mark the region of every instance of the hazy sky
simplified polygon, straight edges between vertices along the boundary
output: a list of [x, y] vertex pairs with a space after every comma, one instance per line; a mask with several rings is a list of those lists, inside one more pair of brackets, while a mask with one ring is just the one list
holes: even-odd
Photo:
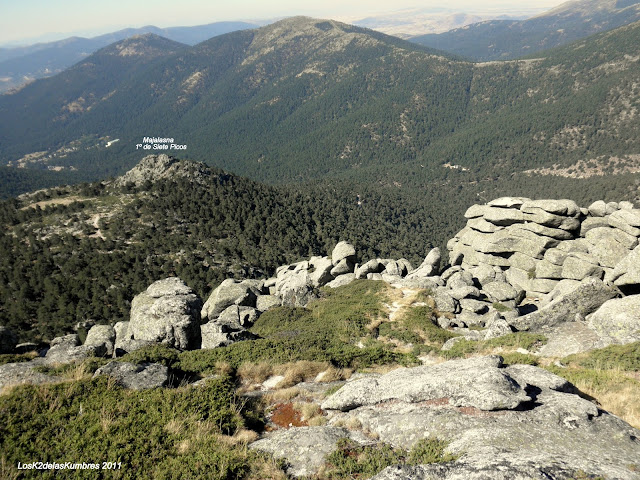
[[0, 0], [0, 44], [38, 37], [50, 33], [60, 33], [58, 39], [76, 32], [88, 36], [128, 27], [139, 27], [151, 24], [160, 27], [204, 24], [227, 20], [239, 20], [264, 19], [294, 15], [306, 15], [324, 18], [343, 18], [357, 16], [365, 17], [372, 14], [395, 11], [405, 8], [432, 8], [443, 7], [460, 11], [473, 12], [490, 10], [503, 11], [532, 8], [549, 8], [562, 4], [562, 0], [401, 0], [323, 0], [315, 2], [306, 2], [297, 0], [73, 0]]

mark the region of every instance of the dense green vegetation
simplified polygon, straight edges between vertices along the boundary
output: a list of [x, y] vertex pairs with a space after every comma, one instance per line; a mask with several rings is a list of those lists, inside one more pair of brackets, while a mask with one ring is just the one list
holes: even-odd
[[[375, 340], [367, 326], [381, 315], [386, 283], [361, 280], [326, 294], [330, 298], [312, 303], [306, 309], [285, 307], [271, 309], [260, 316], [250, 331], [259, 336], [258, 340], [238, 342], [226, 347], [209, 350], [190, 351], [182, 353], [176, 367], [185, 372], [200, 373], [213, 372], [219, 362], [224, 362], [236, 369], [243, 364], [264, 362], [278, 364], [302, 360], [328, 362], [337, 368], [364, 368], [368, 366], [395, 363], [410, 364], [418, 361], [413, 354], [395, 353], [384, 344]], [[363, 342], [363, 349], [356, 345], [359, 341]]]
[[[204, 299], [222, 279], [233, 276], [256, 277], [269, 275], [280, 265], [319, 254], [326, 255], [339, 240], [349, 240], [355, 245], [360, 259], [407, 257], [417, 266], [431, 247], [445, 242], [461, 225], [452, 224], [445, 206], [437, 207], [435, 198], [411, 199], [396, 189], [362, 185], [356, 187], [342, 183], [313, 185], [303, 189], [269, 187], [236, 177], [221, 174], [213, 176], [209, 185], [197, 186], [185, 180], [163, 181], [142, 186], [117, 189], [100, 184], [51, 190], [20, 200], [9, 200], [0, 205], [0, 322], [19, 332], [23, 339], [48, 340], [71, 329], [78, 322], [88, 320], [111, 324], [128, 318], [130, 300], [155, 280], [178, 275]], [[356, 192], [361, 196], [362, 206], [357, 203]]]
[[130, 479], [143, 477], [157, 479], [194, 478], [206, 471], [207, 478], [217, 479], [242, 478], [264, 478], [259, 472], [269, 463], [259, 455], [248, 451], [239, 441], [236, 447], [231, 437], [255, 416], [247, 404], [235, 399], [233, 383], [228, 376], [212, 380], [199, 388], [156, 389], [137, 392], [123, 389], [104, 376], [96, 379], [42, 386], [21, 386], [0, 398], [0, 477], [5, 478], [56, 478], [60, 472], [54, 470], [17, 472], [18, 462], [97, 463], [102, 467], [102, 462], [115, 462], [113, 469], [87, 470], [65, 470], [65, 478], [111, 478]]

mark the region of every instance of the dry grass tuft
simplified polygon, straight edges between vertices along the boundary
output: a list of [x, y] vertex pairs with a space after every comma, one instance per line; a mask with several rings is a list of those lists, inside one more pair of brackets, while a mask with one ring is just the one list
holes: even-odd
[[61, 376], [63, 379], [71, 381], [78, 381], [87, 380], [91, 378], [92, 374], [89, 370], [87, 362], [78, 362], [71, 368], [62, 373]]
[[326, 362], [300, 361], [286, 364], [274, 368], [276, 374], [283, 375], [284, 379], [280, 382], [279, 386], [284, 387], [290, 387], [304, 381], [312, 381], [319, 373], [327, 370], [331, 366]]
[[103, 407], [100, 414], [100, 422], [102, 429], [103, 433], [108, 434], [111, 428], [116, 422], [116, 414], [112, 411], [107, 411], [105, 407]]
[[345, 428], [352, 431], [358, 431], [362, 429], [362, 425], [360, 421], [354, 416], [349, 416], [345, 418], [341, 418], [333, 423], [335, 426]]
[[192, 450], [192, 444], [191, 440], [187, 439], [186, 439], [179, 442], [176, 447], [177, 451], [181, 454], [185, 454], [188, 452]]
[[273, 403], [284, 402], [289, 401], [301, 394], [301, 390], [295, 387], [291, 387], [293, 388], [288, 388], [271, 392], [264, 397], [264, 400], [268, 403]]
[[171, 434], [175, 435], [179, 435], [184, 432], [185, 428], [185, 421], [177, 419], [172, 419], [165, 425], [164, 429]]
[[253, 430], [243, 429], [238, 429], [233, 436], [234, 441], [238, 444], [246, 445], [255, 441], [259, 439], [259, 434]]
[[19, 473], [21, 473], [16, 470], [16, 466], [8, 463], [5, 456], [3, 454], [0, 458], [0, 478], [8, 480], [17, 480], [19, 477]]
[[237, 376], [241, 379], [243, 383], [248, 384], [262, 383], [263, 382], [273, 375], [274, 369], [272, 365], [266, 362], [259, 363], [245, 363], [240, 366], [237, 371]]
[[266, 454], [262, 456], [262, 461], [258, 462], [250, 472], [246, 478], [246, 480], [287, 480], [289, 477], [284, 472], [280, 465], [279, 461]]
[[596, 399], [603, 409], [621, 418], [634, 427], [640, 429], [640, 404], [637, 399], [640, 398], [640, 382], [634, 380], [626, 376], [624, 372], [616, 372], [609, 370], [605, 375], [610, 378], [605, 382], [600, 381], [588, 377], [579, 379], [573, 382], [576, 387], [582, 392]]
[[350, 378], [353, 373], [353, 369], [348, 368], [342, 369], [338, 369], [332, 366], [324, 371], [323, 375], [320, 381], [326, 383], [337, 381], [341, 381]]

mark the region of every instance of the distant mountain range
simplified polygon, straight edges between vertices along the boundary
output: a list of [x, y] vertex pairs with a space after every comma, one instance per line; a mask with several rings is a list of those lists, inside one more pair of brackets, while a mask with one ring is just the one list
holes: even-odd
[[[640, 74], [640, 26], [638, 22], [526, 61], [474, 64], [393, 37], [333, 21], [294, 17], [259, 29], [229, 33], [191, 47], [150, 34], [110, 45], [57, 76], [36, 81], [14, 94], [0, 96], [0, 163], [6, 165], [63, 171], [75, 179], [96, 179], [124, 172], [145, 154], [143, 137], [171, 138], [176, 145], [186, 145], [186, 150], [167, 151], [267, 182], [298, 182], [330, 178], [354, 179], [420, 189], [436, 183], [466, 184], [486, 178], [503, 177], [529, 171], [572, 176], [634, 171], [640, 149], [638, 114], [640, 95], [637, 79]], [[578, 162], [591, 162], [588, 168]]]
[[182, 43], [193, 45], [218, 35], [249, 28], [256, 28], [257, 24], [242, 22], [217, 22], [206, 25], [186, 27], [158, 28], [154, 26], [147, 26], [135, 29], [131, 28], [91, 38], [72, 37], [54, 42], [43, 43], [22, 47], [0, 49], [0, 93], [5, 92], [13, 88], [18, 87], [27, 81], [54, 75], [64, 70], [98, 50], [112, 43], [137, 35], [152, 33]]
[[454, 29], [444, 33], [430, 34], [411, 37], [412, 42], [453, 53], [472, 59], [482, 61], [514, 59], [566, 44], [597, 33], [613, 29], [640, 20], [640, 2], [632, 0], [574, 0], [536, 17], [521, 21], [511, 20], [490, 20]]

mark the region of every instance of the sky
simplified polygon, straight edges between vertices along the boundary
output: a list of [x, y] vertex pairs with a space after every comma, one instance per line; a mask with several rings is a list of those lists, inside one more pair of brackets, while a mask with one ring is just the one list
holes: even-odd
[[38, 38], [49, 41], [74, 35], [93, 36], [124, 28], [151, 25], [159, 27], [199, 25], [221, 21], [238, 20], [263, 20], [296, 15], [305, 15], [321, 18], [331, 18], [340, 20], [396, 11], [407, 8], [427, 9], [440, 7], [468, 13], [483, 11], [507, 12], [535, 8], [550, 8], [562, 4], [562, 0], [394, 0], [326, 0], [307, 2], [295, 0], [106, 0], [0, 0], [0, 44], [21, 43]]

